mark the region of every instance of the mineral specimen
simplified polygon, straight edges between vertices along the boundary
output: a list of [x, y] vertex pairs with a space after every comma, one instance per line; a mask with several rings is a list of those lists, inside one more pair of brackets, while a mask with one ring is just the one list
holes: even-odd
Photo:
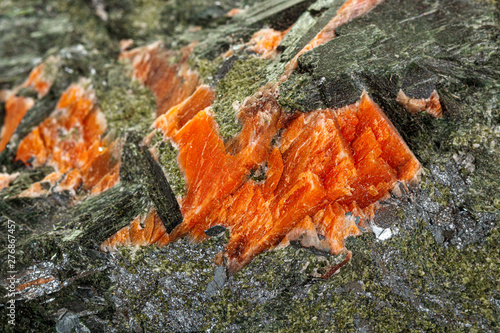
[[[498, 9], [493, 1], [465, 0], [403, 0], [369, 1], [311, 0], [60, 1], [9, 0], [0, 2], [0, 120], [3, 149], [0, 153], [0, 248], [2, 260], [0, 315], [5, 318], [9, 311], [5, 304], [16, 301], [15, 327], [1, 321], [0, 331], [231, 331], [496, 331], [498, 320], [498, 207], [498, 111], [499, 77]], [[423, 170], [417, 186], [404, 186], [418, 169]], [[88, 114], [66, 128], [66, 120], [80, 112]], [[63, 108], [58, 104], [73, 91], [76, 98]], [[82, 134], [93, 128], [99, 133], [90, 141]]]

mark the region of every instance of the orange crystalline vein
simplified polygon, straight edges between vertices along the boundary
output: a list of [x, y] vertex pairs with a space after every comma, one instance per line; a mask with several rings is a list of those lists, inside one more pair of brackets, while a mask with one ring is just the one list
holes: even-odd
[[405, 109], [414, 114], [422, 111], [426, 111], [430, 115], [435, 118], [442, 118], [443, 112], [439, 96], [436, 90], [433, 91], [427, 99], [419, 99], [409, 98], [401, 89], [397, 96], [396, 101], [404, 107]]

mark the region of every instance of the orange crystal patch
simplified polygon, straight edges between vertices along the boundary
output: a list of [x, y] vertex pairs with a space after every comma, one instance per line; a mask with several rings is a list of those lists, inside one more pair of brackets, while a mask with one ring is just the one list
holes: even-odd
[[166, 234], [166, 230], [160, 218], [154, 209], [151, 209], [144, 218], [137, 217], [129, 226], [125, 227], [101, 244], [100, 249], [103, 251], [109, 251], [113, 249], [117, 246], [124, 246], [133, 244], [138, 246], [156, 244], [160, 246], [165, 245], [165, 240], [168, 240], [168, 235]]
[[270, 28], [266, 28], [258, 31], [254, 34], [248, 44], [251, 45], [254, 52], [261, 55], [263, 58], [268, 59], [273, 58], [277, 53], [277, 48], [285, 35], [289, 32], [290, 28], [284, 31], [278, 31]]
[[[362, 233], [354, 220], [370, 218], [378, 201], [388, 196], [397, 181], [408, 181], [418, 173], [420, 165], [383, 113], [367, 95], [363, 94], [359, 103], [337, 110], [326, 109], [300, 115], [287, 126], [283, 134], [281, 152], [276, 148], [269, 158], [267, 178], [263, 185], [248, 181], [237, 191], [227, 198], [209, 217], [209, 223], [204, 222], [204, 228], [221, 225], [231, 229], [231, 237], [226, 249], [229, 270], [236, 271], [240, 269], [259, 253], [276, 246], [281, 242], [300, 238], [304, 234], [308, 236], [310, 245], [325, 249], [314, 233], [323, 235], [328, 243], [329, 251], [334, 254], [347, 253], [343, 239]], [[346, 128], [344, 124], [353, 123], [354, 116], [358, 120], [348, 141], [342, 133], [350, 133], [351, 128]], [[398, 171], [404, 169], [404, 174]]]
[[10, 174], [4, 173], [0, 173], [0, 191], [5, 188], [8, 188], [11, 182], [15, 180], [19, 174], [19, 173]]
[[200, 85], [197, 89], [189, 98], [173, 107], [166, 113], [158, 117], [154, 125], [157, 128], [161, 128], [166, 137], [172, 137], [190, 120], [200, 111], [212, 105], [215, 98], [214, 92], [206, 85]]
[[430, 96], [426, 99], [419, 99], [409, 98], [401, 89], [397, 96], [396, 101], [402, 105], [408, 111], [413, 114], [423, 111], [425, 111], [430, 115], [435, 118], [441, 118], [444, 116], [442, 114], [443, 112], [439, 96], [436, 90], [433, 91]]
[[[54, 113], [38, 126], [31, 131], [19, 144], [16, 159], [35, 166], [47, 164], [56, 168], [57, 180], [62, 182], [55, 189], [59, 191], [68, 190], [73, 191], [83, 183], [83, 186], [94, 194], [99, 193], [115, 185], [119, 179], [119, 155], [120, 147], [115, 141], [110, 144], [100, 138], [106, 130], [106, 122], [103, 114], [95, 105], [95, 97], [92, 90], [75, 84], [69, 87], [61, 96]], [[39, 183], [35, 183], [22, 195], [43, 195]], [[50, 181], [52, 186], [57, 182]]]
[[[245, 45], [245, 49], [248, 51], [252, 51], [261, 56], [261, 58], [268, 59], [274, 59], [278, 53], [277, 49], [282, 40], [290, 30], [293, 27], [291, 27], [284, 31], [280, 31], [269, 28], [266, 28], [259, 30], [253, 34], [251, 38]], [[224, 59], [228, 58], [234, 54], [236, 48], [231, 48], [221, 56]]]

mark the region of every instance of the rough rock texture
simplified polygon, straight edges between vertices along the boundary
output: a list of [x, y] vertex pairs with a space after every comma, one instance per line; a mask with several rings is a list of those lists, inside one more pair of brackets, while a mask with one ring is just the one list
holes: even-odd
[[[61, 58], [52, 89], [24, 117], [6, 149], [0, 153], [0, 173], [20, 173], [7, 189], [0, 191], [0, 253], [2, 258], [0, 311], [2, 331], [196, 331], [356, 331], [369, 332], [430, 331], [498, 331], [500, 315], [499, 200], [499, 150], [500, 39], [498, 2], [485, 0], [387, 0], [365, 15], [336, 29], [336, 38], [298, 58], [299, 67], [281, 87], [279, 103], [286, 108], [305, 112], [323, 107], [337, 107], [354, 102], [364, 89], [382, 107], [424, 167], [425, 172], [417, 188], [401, 188], [382, 204], [374, 220], [373, 231], [346, 242], [353, 255], [351, 262], [329, 280], [318, 279], [325, 267], [342, 260], [293, 246], [265, 253], [231, 277], [212, 260], [228, 240], [228, 234], [214, 231], [209, 242], [195, 245], [183, 240], [163, 248], [124, 248], [111, 256], [97, 250], [102, 241], [154, 205], [161, 187], [150, 185], [156, 175], [140, 145], [154, 118], [156, 105], [152, 92], [130, 78], [128, 65], [118, 62], [119, 40], [131, 37], [138, 46], [161, 39], [170, 49], [179, 49], [193, 41], [200, 42], [187, 62], [223, 97], [216, 102], [223, 111], [249, 94], [263, 82], [277, 80], [287, 62], [327, 23], [343, 2], [336, 0], [301, 1], [285, 0], [264, 1], [252, 7], [250, 1], [106, 1], [25, 1], [3, 1], [0, 6], [0, 89], [9, 89], [23, 82], [37, 63], [53, 55]], [[93, 197], [81, 190], [76, 198], [65, 191], [34, 199], [15, 196], [53, 171], [50, 167], [30, 168], [13, 161], [19, 141], [51, 114], [62, 92], [81, 77], [90, 78], [112, 137], [123, 139], [119, 185]], [[243, 51], [223, 61], [219, 56], [231, 46], [247, 42], [254, 32], [266, 25], [282, 31], [297, 22], [278, 48], [281, 52], [275, 60], [257, 60]], [[44, 284], [27, 286], [16, 294], [16, 326], [7, 325], [7, 247], [8, 220], [16, 222], [16, 269], [21, 284], [38, 279], [52, 280]], [[411, 98], [427, 98], [436, 89], [443, 107], [443, 118], [437, 119], [425, 113], [411, 114], [395, 100], [401, 88]], [[234, 7], [247, 10], [231, 19], [224, 15]], [[3, 123], [5, 109], [0, 102], [0, 119]], [[238, 128], [227, 126], [228, 136]]]

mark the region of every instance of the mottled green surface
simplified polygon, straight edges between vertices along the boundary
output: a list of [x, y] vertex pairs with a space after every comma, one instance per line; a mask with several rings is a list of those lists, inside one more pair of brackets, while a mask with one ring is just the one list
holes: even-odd
[[263, 74], [263, 69], [268, 61], [254, 57], [248, 59], [236, 60], [227, 74], [215, 85], [215, 90], [217, 98], [212, 107], [215, 115], [215, 119], [219, 126], [220, 135], [225, 139], [233, 138], [241, 129], [241, 124], [237, 117], [237, 112], [239, 107], [247, 97], [252, 96], [258, 89], [266, 83]]
[[128, 131], [136, 130], [142, 133], [146, 132], [154, 119], [156, 111], [156, 101], [151, 91], [143, 86], [137, 81], [131, 78], [131, 72], [125, 64], [117, 64], [114, 63], [107, 65], [103, 72], [107, 73], [107, 76], [94, 78], [94, 87], [97, 88], [97, 96], [99, 105], [105, 115], [109, 132], [113, 132], [114, 136], [121, 137]]
[[[0, 89], [22, 82], [33, 66], [52, 54], [61, 58], [54, 86], [25, 118], [6, 151], [0, 154], [1, 169], [22, 174], [9, 189], [0, 192], [0, 257], [5, 258], [7, 218], [17, 221], [17, 268], [26, 279], [52, 275], [56, 281], [17, 295], [17, 331], [92, 331], [188, 331], [313, 332], [317, 331], [416, 332], [497, 332], [500, 318], [499, 199], [499, 104], [500, 84], [498, 3], [494, 1], [439, 1], [388, 0], [364, 17], [355, 20], [337, 30], [337, 38], [299, 58], [299, 68], [281, 88], [280, 103], [289, 111], [309, 111], [323, 106], [336, 107], [356, 101], [364, 88], [380, 104], [425, 168], [419, 185], [382, 203], [374, 222], [394, 235], [383, 242], [370, 232], [346, 242], [353, 255], [352, 261], [328, 281], [317, 278], [328, 266], [341, 260], [292, 246], [264, 253], [231, 278], [217, 292], [212, 280], [223, 281], [214, 266], [214, 258], [228, 240], [227, 232], [198, 245], [182, 240], [161, 249], [154, 247], [135, 249], [125, 248], [112, 256], [98, 251], [99, 243], [139, 214], [144, 214], [153, 205], [160, 208], [164, 199], [150, 181], [155, 172], [145, 168], [146, 160], [141, 144], [151, 122], [156, 104], [151, 93], [127, 76], [129, 68], [117, 62], [119, 39], [133, 37], [137, 46], [160, 39], [173, 48], [200, 41], [188, 63], [199, 70], [204, 81], [216, 90], [217, 100], [214, 109], [222, 133], [227, 139], [239, 131], [232, 103], [241, 102], [267, 81], [276, 81], [285, 65], [327, 22], [343, 1], [263, 1], [233, 20], [224, 17], [225, 11], [251, 2], [221, 1], [219, 5], [209, 1], [75, 1], [3, 1], [0, 5]], [[18, 141], [51, 113], [62, 91], [81, 77], [90, 77], [109, 127], [107, 135], [121, 139], [123, 147], [120, 185], [76, 205], [68, 193], [35, 199], [12, 197], [50, 172], [50, 168], [29, 169], [12, 161]], [[267, 25], [284, 28], [297, 19], [297, 23], [280, 45], [281, 54], [274, 60], [263, 61], [246, 52], [236, 52], [236, 57], [222, 61], [219, 55], [233, 45], [244, 43], [258, 29]], [[411, 97], [426, 97], [434, 89], [438, 90], [446, 114], [441, 120], [425, 114], [411, 115], [394, 101], [400, 87]], [[1, 280], [0, 316], [5, 319], [5, 285]], [[12, 330], [2, 318], [0, 329]], [[162, 165], [176, 160], [170, 156]], [[4, 262], [1, 277], [7, 274]]]

